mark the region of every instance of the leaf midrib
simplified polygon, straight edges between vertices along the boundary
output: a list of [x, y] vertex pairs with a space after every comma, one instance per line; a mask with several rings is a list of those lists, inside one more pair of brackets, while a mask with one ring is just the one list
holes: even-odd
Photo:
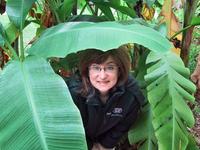
[[40, 136], [39, 136], [42, 142], [42, 144], [44, 148], [44, 150], [48, 150], [48, 145], [46, 144], [46, 140], [44, 135], [42, 131], [42, 127], [40, 121], [40, 120], [37, 114], [37, 110], [36, 106], [34, 102], [34, 97], [32, 93], [32, 90], [33, 92], [31, 85], [30, 87], [30, 82], [28, 72], [26, 70], [25, 62], [20, 62], [21, 64], [22, 77], [22, 79], [24, 83], [25, 92], [27, 97], [27, 99], [30, 109], [32, 112], [34, 123], [34, 124], [36, 128], [37, 130], [38, 128], [38, 132]]

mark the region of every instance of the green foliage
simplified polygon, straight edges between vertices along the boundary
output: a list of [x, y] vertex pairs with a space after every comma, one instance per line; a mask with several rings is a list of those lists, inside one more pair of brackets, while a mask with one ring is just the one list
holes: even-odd
[[108, 20], [112, 21], [117, 20], [114, 18], [117, 18], [113, 15], [114, 11], [113, 13], [111, 9], [112, 7], [118, 14], [119, 12], [132, 18], [135, 18], [136, 16], [135, 11], [133, 9], [126, 6], [122, 6], [120, 2], [121, 1], [115, 1], [117, 0], [103, 2], [101, 1], [95, 1], [93, 0], [93, 1], [95, 5], [96, 6], [103, 12], [106, 17], [107, 15]]
[[188, 66], [191, 72], [193, 72], [196, 66], [196, 62], [197, 64], [196, 59], [197, 57], [200, 52], [200, 45], [198, 43], [200, 42], [199, 38], [200, 40], [200, 27], [196, 27], [194, 30], [193, 34], [193, 38], [192, 43], [190, 46], [189, 60], [189, 64]]
[[55, 72], [59, 73], [59, 71], [63, 70], [72, 72], [73, 73], [77, 70], [78, 64], [79, 62], [77, 53], [71, 53], [64, 58], [60, 58], [59, 60], [55, 59], [50, 59], [50, 61], [51, 65]]
[[6, 11], [12, 23], [14, 23], [17, 28], [21, 30], [23, 29], [26, 17], [28, 13], [28, 12], [32, 5], [36, 0], [31, 0], [27, 1], [21, 0], [7, 0], [6, 9]]
[[75, 4], [76, 4], [76, 1], [74, 0], [68, 0], [60, 1], [51, 0], [47, 1], [47, 2], [54, 15], [55, 21], [56, 19], [56, 24], [58, 23], [65, 22], [71, 15], [71, 13]]
[[196, 26], [196, 25], [200, 25], [200, 17], [193, 17], [191, 23], [191, 25]]
[[[34, 45], [29, 49], [28, 53], [32, 55], [38, 55], [46, 58], [49, 57], [64, 57], [70, 53], [75, 52], [89, 48], [94, 48], [104, 50], [104, 51], [109, 49], [116, 48], [123, 44], [128, 43], [137, 43], [149, 48], [151, 50], [156, 52], [163, 53], [169, 50], [171, 46], [168, 40], [166, 39], [157, 32], [151, 28], [136, 24], [131, 24], [125, 25], [115, 22], [104, 22], [100, 23], [82, 22], [77, 23], [69, 22], [71, 23], [60, 24], [46, 31]], [[65, 39], [66, 42], [63, 42], [63, 39]], [[48, 44], [48, 49], [47, 47]]]
[[174, 54], [170, 53], [167, 53], [163, 55], [158, 54], [154, 53], [150, 53], [147, 60], [147, 63], [153, 63], [147, 70], [147, 75], [144, 77], [148, 84], [147, 90], [148, 94], [148, 98], [152, 108], [153, 116], [153, 124], [156, 136], [158, 141], [158, 145], [159, 149], [164, 150], [176, 150], [178, 149], [183, 150], [187, 148], [188, 142], [188, 137], [189, 133], [187, 131], [187, 126], [192, 127], [194, 124], [194, 120], [192, 112], [186, 103], [187, 100], [194, 102], [194, 98], [191, 93], [194, 93], [196, 86], [188, 80], [189, 74], [190, 76], [189, 70], [185, 68], [183, 63], [181, 59]]
[[0, 46], [3, 46], [5, 42], [3, 37], [5, 34], [5, 32], [1, 23], [0, 24]]
[[[1, 32], [0, 36], [1, 48], [10, 55], [12, 59], [3, 70], [0, 75], [0, 107], [1, 111], [0, 116], [0, 146], [2, 150], [13, 149], [19, 150], [36, 149], [71, 149], [87, 149], [84, 130], [80, 114], [72, 100], [70, 93], [63, 79], [56, 74], [54, 72], [50, 65], [45, 59], [33, 56], [23, 57], [19, 60], [15, 49], [10, 45], [17, 36], [12, 37], [11, 30], [7, 31], [1, 26]], [[28, 1], [24, 2], [23, 0], [14, 1], [10, 0], [7, 4], [8, 16], [18, 29], [15, 33], [19, 32], [19, 55], [25, 56], [23, 44], [23, 30], [26, 16], [33, 2], [34, 1]], [[16, 31], [12, 25], [8, 29], [14, 29], [12, 31]], [[10, 84], [8, 87], [8, 80]]]
[[5, 32], [7, 39], [9, 42], [9, 43], [13, 43], [17, 38], [19, 34], [19, 33], [16, 27], [13, 23], [9, 23], [6, 27], [5, 25]]
[[[25, 150], [32, 148], [36, 149], [53, 150], [57, 148], [61, 149], [80, 150], [80, 149], [85, 150], [86, 146], [84, 131], [81, 118], [78, 110], [73, 103], [72, 99], [65, 83], [62, 78], [55, 74], [51, 67], [44, 59], [32, 56], [26, 58], [26, 60], [22, 62], [18, 61], [11, 61], [1, 73], [0, 80], [0, 107], [1, 111], [0, 116], [0, 146], [2, 150], [12, 149]], [[9, 80], [10, 84], [7, 84]]]
[[128, 136], [131, 145], [132, 144], [138, 143], [139, 150], [156, 150], [157, 148], [157, 140], [154, 133], [154, 129], [152, 123], [152, 119], [153, 119], [152, 115], [152, 111], [150, 105], [148, 105], [143, 111], [141, 115], [140, 113], [140, 116], [137, 121], [132, 127], [129, 131]]

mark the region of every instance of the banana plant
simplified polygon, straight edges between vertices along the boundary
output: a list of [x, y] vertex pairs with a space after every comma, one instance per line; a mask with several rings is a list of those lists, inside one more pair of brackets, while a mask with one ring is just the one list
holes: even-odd
[[[32, 46], [27, 52], [31, 55], [35, 55], [40, 56], [45, 58], [52, 57], [64, 57], [68, 54], [82, 50], [88, 49], [89, 48], [93, 48], [100, 49], [105, 51], [109, 49], [116, 48], [123, 44], [128, 43], [136, 43], [148, 48], [153, 51], [158, 52], [165, 53], [163, 52], [169, 51], [172, 46], [169, 41], [165, 38], [158, 32], [151, 28], [141, 25], [135, 23], [131, 24], [124, 22], [125, 23], [111, 22], [107, 21], [107, 22], [94, 23], [90, 22], [74, 22], [62, 23], [46, 30], [40, 37]], [[46, 44], [46, 43], [48, 43], [48, 49]]]
[[[159, 150], [172, 149], [177, 149], [184, 150], [189, 144], [186, 129], [194, 124], [194, 120], [191, 112], [184, 100], [193, 100], [194, 85], [188, 79], [189, 74], [179, 57], [171, 56], [170, 50], [172, 46], [168, 40], [158, 32], [151, 28], [138, 24], [129, 24], [114, 22], [107, 22], [95, 23], [87, 22], [65, 23], [59, 24], [46, 30], [34, 44], [30, 48], [25, 51], [23, 44], [23, 31], [25, 19], [29, 9], [34, 1], [25, 3], [12, 0], [8, 0], [7, 7], [11, 10], [7, 12], [10, 19], [19, 30], [19, 53], [17, 54], [10, 44], [4, 31], [3, 27], [1, 27], [0, 46], [12, 56], [11, 59], [0, 74], [0, 107], [1, 111], [0, 116], [0, 146], [2, 150], [13, 149], [21, 150], [32, 149], [42, 149], [46, 150], [55, 149], [68, 149], [72, 150], [81, 149], [87, 149], [84, 131], [79, 111], [73, 103], [67, 87], [62, 78], [56, 74], [48, 63], [47, 58], [54, 57], [64, 57], [71, 53], [90, 48], [95, 48], [105, 50], [116, 48], [123, 44], [130, 43], [136, 43], [141, 45], [153, 52], [149, 54], [147, 61], [147, 66], [150, 66], [145, 77], [145, 79], [148, 85], [147, 90], [147, 98], [151, 106], [144, 117], [145, 126], [141, 119], [141, 123], [142, 128], [136, 128], [138, 133], [145, 129], [146, 124], [148, 128], [145, 137], [140, 137], [136, 139], [130, 135], [130, 143], [138, 142], [138, 139], [148, 141], [142, 146], [148, 149], [152, 149], [158, 146]], [[168, 109], [161, 113], [163, 108]], [[158, 143], [152, 147], [152, 143]], [[18, 15], [17, 19], [12, 16]]]
[[0, 149], [5, 150], [12, 149], [21, 150], [34, 149], [53, 150], [58, 149], [83, 150], [87, 149], [87, 146], [85, 138], [85, 134], [80, 114], [77, 108], [74, 104], [68, 89], [65, 83], [61, 77], [54, 73], [53, 69], [45, 59], [37, 56], [25, 56], [25, 51], [23, 44], [23, 30], [27, 14], [31, 6], [34, 1], [28, 1], [24, 2], [23, 0], [16, 1], [12, 0], [7, 0], [7, 14], [19, 33], [19, 52], [11, 46], [10, 39], [4, 28], [0, 25], [0, 46], [9, 55], [11, 59], [4, 68], [0, 75], [0, 107], [1, 111], [0, 116]]
[[186, 102], [194, 102], [194, 98], [192, 93], [194, 93], [196, 88], [193, 83], [188, 80], [190, 74], [189, 69], [185, 68], [184, 64], [180, 58], [176, 55], [172, 53], [160, 54], [151, 52], [148, 57], [146, 63], [151, 65], [147, 70], [147, 74], [145, 77], [147, 84], [147, 96], [152, 108], [152, 121], [155, 132], [158, 142], [158, 148], [162, 150], [169, 150], [167, 149], [175, 150], [179, 149], [180, 150], [191, 149], [187, 147], [189, 142], [189, 132], [187, 131], [187, 127], [193, 127], [195, 121], [192, 112]]
[[[146, 142], [141, 145], [141, 149], [156, 149], [158, 143], [158, 148], [162, 150], [169, 149], [186, 149], [189, 139], [187, 139], [188, 134], [187, 131], [187, 127], [192, 127], [194, 124], [194, 119], [191, 111], [185, 103], [184, 100], [194, 100], [192, 94], [195, 90], [195, 86], [188, 80], [189, 74], [188, 70], [184, 66], [181, 59], [172, 55], [170, 51], [171, 44], [160, 34], [151, 28], [142, 25], [134, 24], [123, 25], [116, 22], [88, 23], [90, 22], [80, 22], [78, 23], [68, 23], [62, 24], [47, 30], [42, 35], [33, 45], [28, 52], [31, 55], [37, 55], [45, 58], [52, 57], [63, 57], [70, 53], [89, 48], [97, 48], [105, 51], [112, 48], [115, 48], [122, 44], [129, 43], [136, 43], [145, 46], [156, 54], [154, 56], [151, 52], [147, 60], [147, 65], [153, 63], [147, 72], [145, 79], [149, 86], [147, 88], [147, 99], [149, 100], [151, 107], [144, 117], [149, 118], [144, 121], [137, 121], [141, 123], [132, 132], [136, 134], [129, 134], [130, 143], [138, 142], [138, 140], [142, 140]], [[162, 78], [164, 83], [159, 86], [159, 83], [152, 81]], [[160, 116], [162, 108], [170, 108], [165, 113]], [[148, 131], [144, 136], [136, 136], [143, 131]], [[187, 115], [185, 122], [181, 122], [181, 116], [184, 116]], [[61, 39], [65, 39], [65, 42], [61, 44]], [[162, 124], [167, 123], [167, 128]], [[49, 47], [47, 50], [46, 46], [47, 42]], [[164, 72], [166, 74], [164, 79], [163, 76]], [[180, 112], [180, 108], [185, 111]], [[56, 39], [60, 37], [60, 41]], [[165, 147], [166, 144], [170, 147]], [[162, 96], [166, 94], [167, 97]], [[145, 126], [148, 128], [144, 130]], [[158, 105], [160, 107], [154, 107]], [[168, 135], [165, 133], [171, 133]], [[170, 120], [172, 117], [173, 121]], [[159, 132], [156, 130], [160, 129]]]

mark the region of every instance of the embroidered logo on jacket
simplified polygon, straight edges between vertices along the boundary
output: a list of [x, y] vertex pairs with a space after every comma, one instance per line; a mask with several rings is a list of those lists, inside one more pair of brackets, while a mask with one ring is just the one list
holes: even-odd
[[113, 112], [107, 112], [106, 115], [109, 116], [114, 117], [115, 116], [122, 117], [123, 115], [122, 116], [123, 109], [121, 108], [115, 108], [111, 111]]
[[114, 108], [112, 112], [116, 114], [118, 114], [122, 113], [122, 108]]

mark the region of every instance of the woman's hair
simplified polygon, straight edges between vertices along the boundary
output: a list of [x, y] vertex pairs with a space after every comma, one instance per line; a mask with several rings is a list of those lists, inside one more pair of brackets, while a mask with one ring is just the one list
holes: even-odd
[[100, 50], [94, 49], [88, 49], [81, 52], [79, 52], [80, 60], [79, 65], [79, 69], [82, 80], [83, 85], [82, 86], [81, 93], [83, 96], [87, 96], [89, 91], [90, 89], [91, 91], [91, 84], [89, 80], [89, 66], [94, 63], [98, 64], [102, 64], [103, 63], [110, 57], [112, 57], [114, 60], [116, 64], [119, 68], [119, 72], [118, 81], [115, 87], [118, 86], [125, 84], [126, 80], [127, 82], [130, 66], [130, 59], [126, 48], [124, 47], [126, 46], [122, 46], [117, 49], [113, 49], [106, 51], [105, 52]]

